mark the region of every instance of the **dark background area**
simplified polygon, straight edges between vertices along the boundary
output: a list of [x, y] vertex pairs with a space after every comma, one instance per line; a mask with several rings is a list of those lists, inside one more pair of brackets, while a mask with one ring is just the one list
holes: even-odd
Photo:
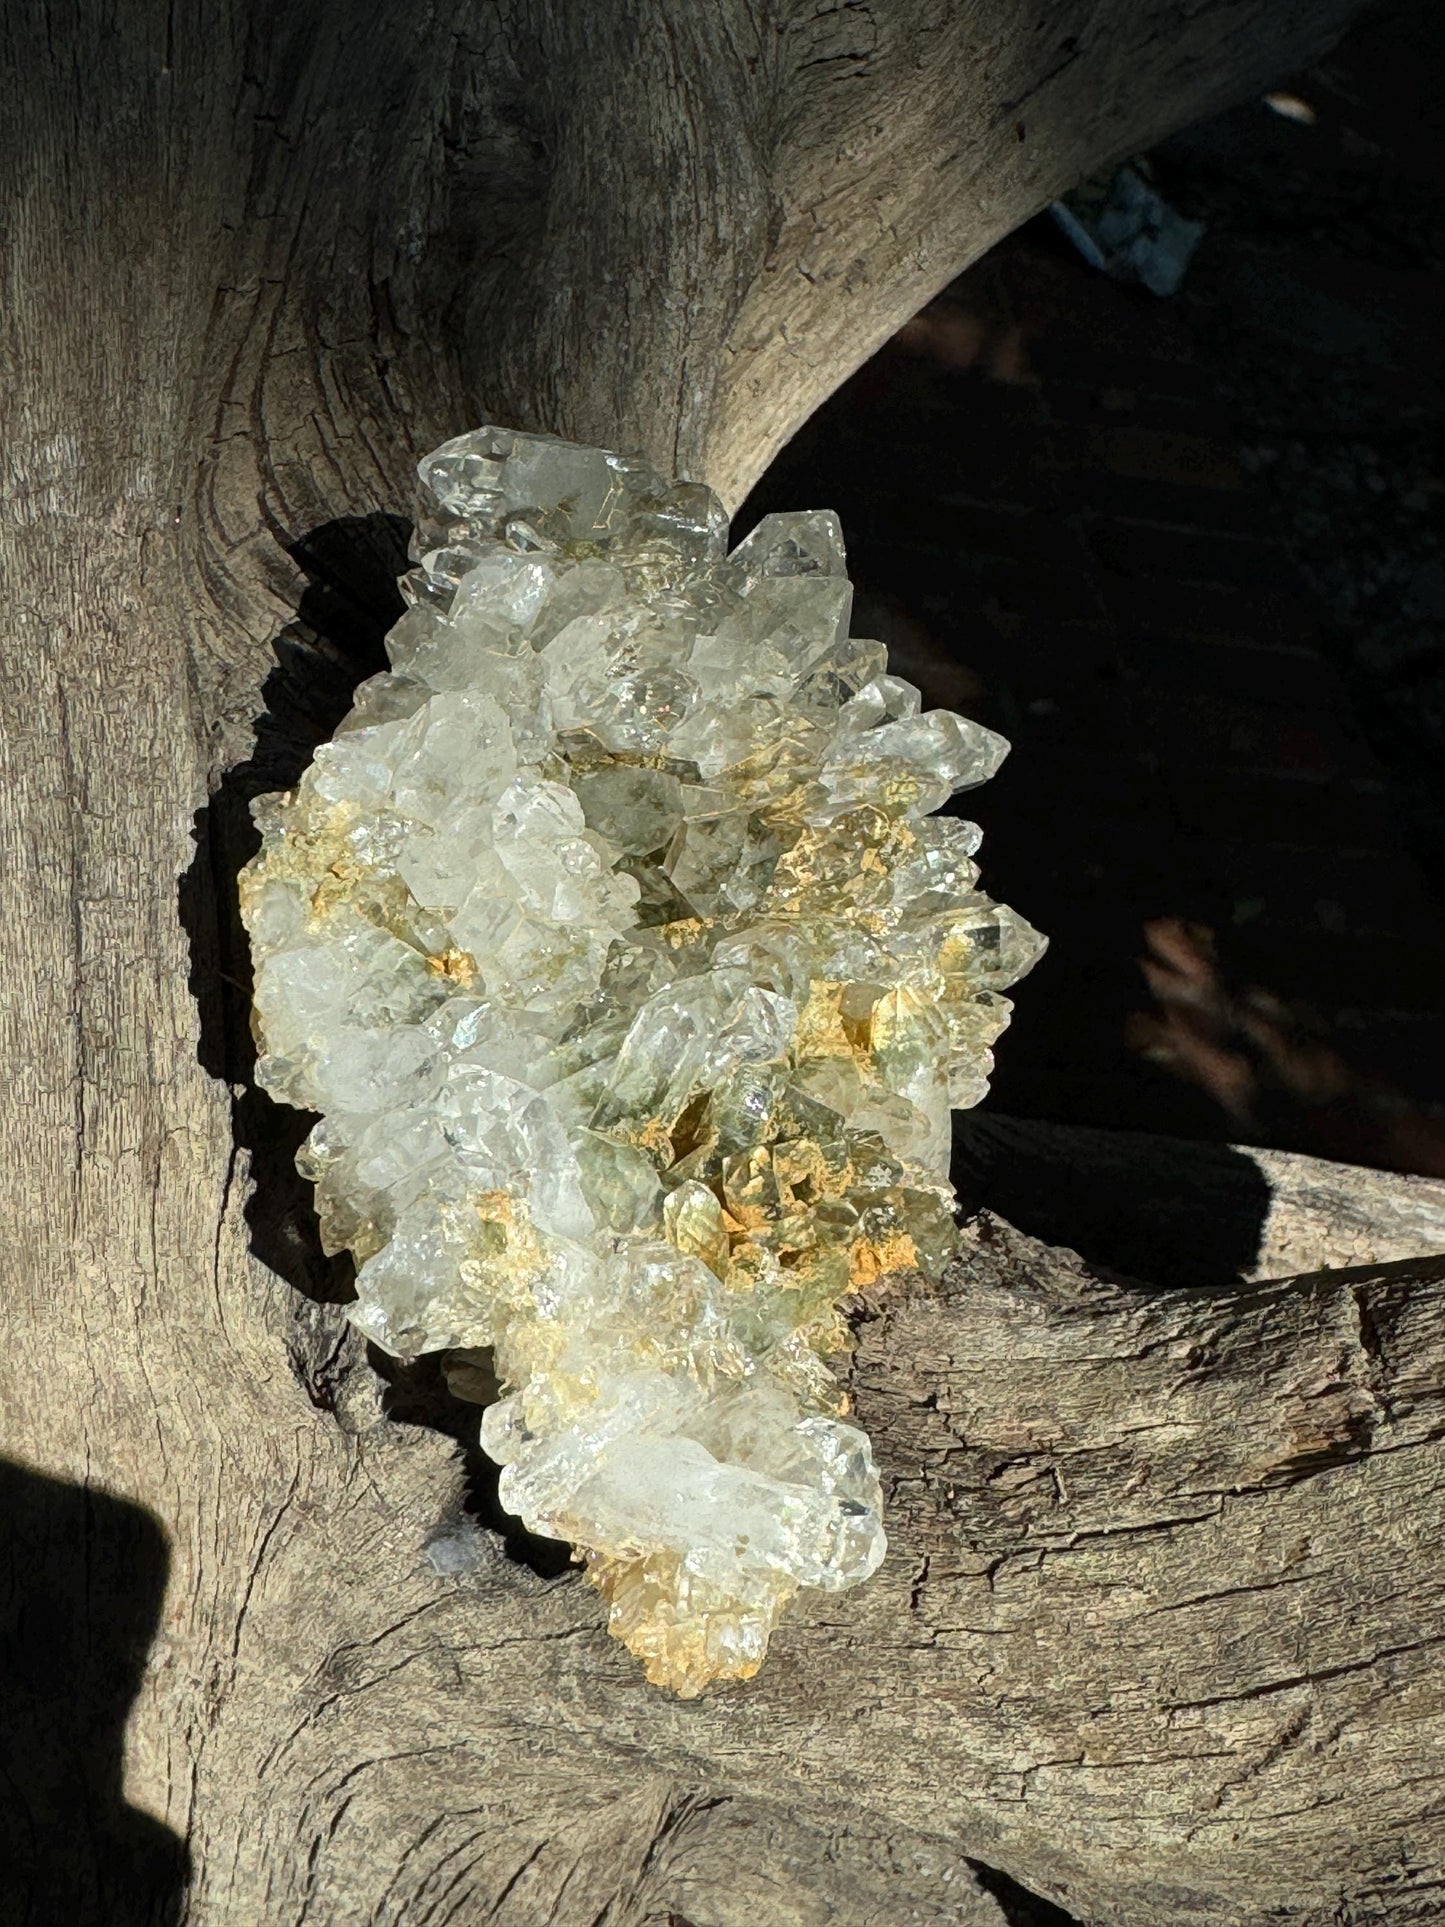
[[[1211, 927], [1230, 983], [1266, 986], [1313, 1036], [1436, 1121], [1445, 1100], [1445, 456], [1442, 452], [1445, 244], [1438, 102], [1445, 87], [1445, 13], [1436, 0], [1396, 0], [1373, 10], [1324, 63], [1277, 85], [1315, 115], [1311, 123], [1256, 101], [1172, 139], [1149, 157], [1161, 192], [1206, 229], [1180, 291], [1166, 300], [1090, 269], [1045, 213], [993, 251], [857, 373], [782, 452], [737, 518], [738, 534], [769, 509], [832, 504], [841, 514], [858, 592], [854, 630], [879, 635], [928, 702], [956, 707], [1003, 731], [1015, 747], [999, 778], [953, 806], [984, 826], [984, 885], [1050, 934], [1052, 950], [1016, 993], [1017, 1021], [1002, 1041], [990, 1107], [1021, 1116], [1207, 1138], [1244, 1137], [1332, 1154], [1284, 1090], [1248, 1125], [1125, 1042], [1129, 1017], [1151, 1002], [1137, 963], [1146, 920], [1179, 916]], [[1366, 1141], [1350, 1146], [1358, 1162], [1392, 1162]]]

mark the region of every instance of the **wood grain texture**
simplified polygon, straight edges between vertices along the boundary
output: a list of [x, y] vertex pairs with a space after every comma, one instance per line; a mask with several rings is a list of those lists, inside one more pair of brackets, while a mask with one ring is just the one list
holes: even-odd
[[485, 1469], [448, 1434], [445, 1404], [376, 1375], [348, 1332], [286, 1167], [288, 1122], [245, 1089], [244, 990], [230, 895], [248, 791], [280, 779], [373, 659], [411, 460], [482, 413], [645, 448], [738, 499], [783, 437], [917, 304], [1075, 175], [1314, 53], [1352, 9], [1336, 0], [1075, 0], [1056, 6], [542, 4], [308, 7], [75, 3], [0, 16], [0, 583], [0, 854], [7, 900], [0, 987], [5, 1614], [0, 1916], [26, 1922], [355, 1923], [996, 1923], [1005, 1912], [968, 1863], [1000, 1867], [1092, 1922], [1427, 1920], [1439, 1891], [1440, 1276], [1417, 1264], [1282, 1287], [1138, 1294], [985, 1218], [949, 1279], [862, 1309], [855, 1392], [890, 1477], [893, 1552], [875, 1584], [795, 1618], [756, 1685], [684, 1708], [646, 1689], [575, 1575], [535, 1573], [486, 1525]]

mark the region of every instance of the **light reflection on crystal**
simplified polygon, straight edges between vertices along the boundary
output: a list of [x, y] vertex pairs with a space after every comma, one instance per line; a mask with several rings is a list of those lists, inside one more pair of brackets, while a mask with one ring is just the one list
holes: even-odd
[[329, 1249], [352, 1248], [359, 1265], [355, 1324], [392, 1353], [493, 1347], [503, 1395], [481, 1419], [505, 1502], [533, 1531], [570, 1540], [610, 1603], [610, 1624], [658, 1681], [685, 1695], [758, 1669], [778, 1615], [801, 1586], [833, 1590], [868, 1577], [884, 1554], [879, 1475], [825, 1361], [845, 1343], [837, 1301], [883, 1273], [941, 1264], [954, 1238], [948, 1172], [948, 1108], [979, 1101], [1011, 1006], [999, 991], [1032, 967], [1044, 940], [976, 889], [974, 826], [928, 813], [996, 770], [1007, 744], [968, 719], [921, 709], [917, 690], [886, 672], [882, 647], [847, 635], [851, 595], [838, 519], [826, 510], [768, 516], [729, 557], [722, 505], [697, 484], [669, 485], [636, 459], [491, 427], [459, 437], [422, 462], [421, 563], [389, 642], [392, 670], [360, 686], [354, 709], [291, 794], [255, 805], [264, 845], [241, 879], [256, 968], [257, 1081], [282, 1100], [325, 1113], [302, 1152]]

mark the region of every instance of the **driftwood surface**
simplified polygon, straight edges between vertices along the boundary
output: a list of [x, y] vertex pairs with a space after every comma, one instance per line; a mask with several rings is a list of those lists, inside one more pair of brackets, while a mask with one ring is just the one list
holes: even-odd
[[[1128, 1186], [1153, 1155], [1035, 1138], [1038, 1158], [1114, 1173], [1113, 1217], [1092, 1184], [1084, 1261], [1031, 1240], [1018, 1134], [961, 1138], [966, 1188], [1013, 1191], [1021, 1231], [980, 1210], [957, 1268], [860, 1305], [853, 1388], [888, 1475], [892, 1553], [875, 1583], [795, 1615], [758, 1682], [686, 1706], [662, 1698], [602, 1631], [597, 1596], [509, 1527], [436, 1372], [381, 1376], [351, 1336], [289, 1159], [302, 1127], [247, 1086], [246, 966], [232, 901], [250, 794], [290, 781], [381, 655], [416, 454], [482, 416], [643, 448], [737, 500], [798, 421], [928, 295], [1077, 176], [1313, 56], [1353, 11], [1345, 0], [1068, 0], [1052, 6], [465, 1], [451, 8], [75, 4], [0, 15], [6, 118], [0, 133], [0, 773], [4, 1492], [0, 1492], [0, 1920], [205, 1923], [998, 1923], [1024, 1905], [996, 1868], [1090, 1923], [1426, 1921], [1440, 1912], [1442, 1278], [1428, 1251], [1439, 1198], [1327, 1167], [1209, 1167], [1195, 1224], [1230, 1218], [1219, 1248], [1189, 1229], [1187, 1152], [1142, 1244]], [[1254, 1284], [1263, 1251], [1355, 1267], [1289, 1283]]]

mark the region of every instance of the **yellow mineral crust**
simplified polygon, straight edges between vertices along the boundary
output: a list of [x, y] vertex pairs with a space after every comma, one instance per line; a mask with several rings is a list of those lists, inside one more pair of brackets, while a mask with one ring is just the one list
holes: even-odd
[[1043, 949], [1023, 919], [978, 893], [973, 826], [929, 813], [994, 770], [1007, 746], [974, 722], [923, 708], [874, 643], [852, 637], [841, 530], [826, 511], [770, 516], [729, 556], [721, 505], [696, 484], [668, 485], [637, 459], [487, 427], [451, 442], [422, 462], [421, 536], [388, 673], [372, 678], [293, 793], [257, 800], [262, 849], [240, 880], [256, 968], [257, 1080], [279, 1098], [323, 1114], [297, 1161], [315, 1185], [324, 1241], [358, 1258], [355, 1324], [392, 1353], [460, 1352], [459, 1384], [501, 1389], [481, 1417], [481, 1442], [501, 1466], [501, 1501], [533, 1531], [568, 1540], [607, 1601], [609, 1625], [658, 1684], [685, 1696], [756, 1673], [777, 1619], [800, 1589], [836, 1590], [868, 1578], [885, 1552], [879, 1473], [828, 1366], [848, 1342], [839, 1301], [885, 1274], [938, 1266], [953, 1246], [948, 1109], [983, 1096], [1010, 984]]
[[710, 1596], [703, 1600], [675, 1554], [628, 1559], [589, 1554], [585, 1562], [587, 1576], [608, 1602], [608, 1629], [643, 1663], [646, 1679], [687, 1699], [696, 1698], [713, 1682], [753, 1678], [761, 1668], [770, 1634], [794, 1593], [776, 1590], [761, 1602]]
[[476, 961], [468, 952], [461, 950], [454, 945], [449, 945], [438, 955], [427, 954], [428, 967], [449, 982], [465, 989], [475, 982], [478, 972]]

